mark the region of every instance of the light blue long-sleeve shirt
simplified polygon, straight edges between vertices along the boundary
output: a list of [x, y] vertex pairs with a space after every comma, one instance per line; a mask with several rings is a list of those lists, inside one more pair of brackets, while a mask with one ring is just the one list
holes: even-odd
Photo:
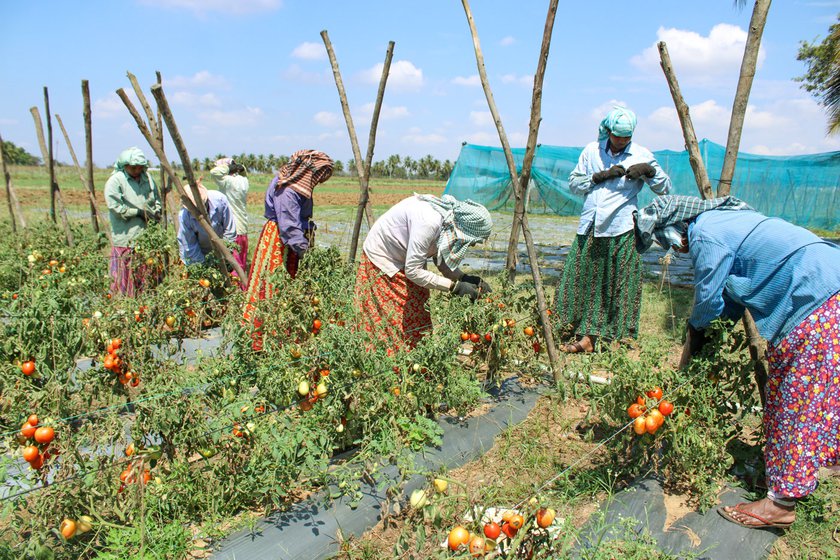
[[811, 313], [840, 290], [840, 247], [822, 240], [811, 232], [778, 218], [769, 218], [755, 211], [710, 210], [701, 214], [688, 228], [689, 251], [694, 267], [695, 303], [689, 322], [697, 329], [705, 328], [717, 317], [740, 318], [745, 308], [750, 310], [760, 334], [772, 344], [776, 345]]
[[[649, 150], [631, 141], [621, 153], [614, 155], [606, 149], [607, 140], [589, 143], [581, 153], [579, 160], [569, 178], [569, 189], [573, 194], [585, 196], [581, 217], [577, 233], [581, 235], [587, 234], [590, 227], [594, 226], [594, 237], [614, 237], [630, 231], [634, 228], [633, 213], [637, 208], [638, 194], [646, 183], [658, 195], [668, 194], [671, 184], [670, 178], [660, 167]], [[645, 177], [633, 180], [623, 177], [610, 179], [594, 185], [591, 180], [592, 174], [608, 169], [614, 165], [620, 165], [627, 169], [636, 163], [650, 163], [657, 173], [651, 178]]]
[[[186, 264], [203, 263], [206, 255], [212, 251], [212, 246], [208, 235], [186, 208], [182, 208], [179, 217], [180, 226], [177, 238], [182, 262]], [[219, 191], [207, 190], [208, 198], [207, 205], [210, 224], [217, 235], [227, 241], [235, 243], [236, 235], [236, 224], [227, 199], [225, 195]]]

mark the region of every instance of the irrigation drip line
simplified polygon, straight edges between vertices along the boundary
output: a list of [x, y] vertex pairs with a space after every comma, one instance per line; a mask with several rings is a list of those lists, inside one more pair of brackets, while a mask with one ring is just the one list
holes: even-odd
[[[93, 474], [133, 461], [130, 457], [125, 460], [119, 460], [103, 465], [99, 468], [56, 481], [51, 484], [38, 486], [13, 494], [0, 498], [0, 502], [9, 501], [36, 491], [54, 487], [58, 485], [73, 481], [89, 475]], [[306, 396], [283, 407], [274, 407], [270, 410], [250, 415], [231, 424], [226, 424], [219, 428], [204, 432], [201, 436], [208, 436], [221, 431], [231, 429], [237, 425], [252, 419], [267, 415], [286, 411], [294, 407], [299, 406], [310, 397]], [[188, 392], [184, 389], [173, 393], [180, 393], [184, 396], [189, 396], [197, 394], [205, 394], [210, 384], [206, 384], [204, 391]], [[354, 380], [333, 389], [334, 390], [340, 390], [349, 388], [360, 382]], [[315, 360], [324, 355], [331, 355], [336, 352], [331, 352], [324, 354], [318, 354], [310, 359]], [[252, 371], [238, 375], [236, 378], [255, 373]], [[146, 399], [142, 401], [132, 401], [134, 405], [153, 399]], [[80, 415], [76, 417], [83, 417], [96, 413], [97, 411]], [[405, 332], [413, 332], [425, 327], [418, 327]], [[20, 430], [16, 430], [4, 435], [13, 435]], [[128, 402], [117, 406], [123, 407], [128, 406]], [[106, 410], [114, 406], [101, 409]], [[59, 422], [67, 420], [65, 419], [60, 419]], [[159, 396], [164, 396], [167, 394], [160, 394]], [[520, 319], [528, 316], [524, 315]]]

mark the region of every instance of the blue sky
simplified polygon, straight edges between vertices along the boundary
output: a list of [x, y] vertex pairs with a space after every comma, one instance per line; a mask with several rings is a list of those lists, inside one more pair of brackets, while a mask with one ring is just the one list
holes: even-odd
[[[147, 91], [161, 70], [165, 90], [191, 158], [236, 153], [288, 154], [299, 148], [318, 148], [343, 161], [352, 157], [352, 149], [320, 31], [327, 29], [339, 62], [362, 152], [366, 151], [370, 117], [388, 41], [396, 42], [376, 143], [375, 160], [394, 154], [456, 160], [462, 142], [500, 145], [478, 78], [470, 32], [459, 0], [394, 1], [242, 0], [44, 0], [36, 2], [6, 2], [0, 22], [0, 135], [40, 156], [29, 109], [37, 104], [43, 113], [43, 86], [49, 87], [52, 110], [63, 118], [77, 153], [84, 155], [81, 80], [89, 79], [93, 106], [94, 162], [109, 166], [121, 150], [134, 144], [152, 154], [114, 91], [121, 87], [131, 90], [125, 71], [134, 72]], [[654, 45], [665, 39], [699, 136], [724, 144], [752, 5], [739, 10], [732, 0], [680, 1], [673, 0], [560, 2], [546, 72], [539, 143], [580, 147], [595, 138], [598, 121], [616, 102], [634, 109], [640, 119], [634, 139], [651, 149], [682, 149], [682, 135]], [[779, 155], [840, 150], [840, 137], [825, 137], [825, 111], [791, 79], [804, 73], [804, 65], [795, 59], [800, 40], [822, 39], [840, 11], [839, 0], [777, 0], [771, 7], [741, 144], [741, 151]], [[512, 145], [524, 146], [530, 112], [531, 89], [549, 1], [474, 0], [471, 5], [494, 95]], [[61, 161], [71, 159], [55, 124], [56, 154]], [[169, 143], [168, 157], [177, 159]]]

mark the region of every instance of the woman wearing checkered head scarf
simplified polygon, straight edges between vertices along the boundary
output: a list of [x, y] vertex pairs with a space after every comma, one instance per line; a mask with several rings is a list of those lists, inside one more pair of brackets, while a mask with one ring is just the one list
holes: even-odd
[[616, 107], [599, 123], [598, 140], [586, 146], [569, 178], [569, 189], [572, 194], [583, 196], [583, 208], [577, 234], [565, 262], [562, 279], [557, 288], [555, 304], [560, 324], [569, 326], [577, 339], [564, 347], [564, 351], [572, 353], [594, 351], [596, 339], [618, 340], [637, 336], [641, 302], [642, 260], [634, 244], [633, 213], [636, 209], [638, 193], [647, 185], [656, 194], [666, 194], [670, 187], [670, 179], [660, 167], [649, 150], [631, 140], [638, 120], [633, 112], [623, 107]]
[[[253, 321], [257, 329], [260, 323], [259, 319], [253, 316], [257, 301], [272, 296], [272, 286], [265, 281], [268, 275], [282, 265], [293, 279], [296, 275], [299, 260], [312, 245], [316, 226], [312, 220], [313, 210], [313, 191], [318, 184], [325, 182], [333, 175], [333, 160], [323, 152], [308, 149], [296, 151], [269, 184], [265, 197], [265, 221], [251, 265], [244, 316], [247, 321]], [[254, 344], [255, 349], [261, 348], [261, 337], [257, 332]]]
[[[479, 277], [463, 273], [457, 268], [470, 246], [486, 241], [491, 232], [492, 220], [485, 206], [469, 200], [460, 201], [451, 196], [415, 195], [396, 204], [374, 223], [365, 241], [356, 281], [356, 300], [363, 312], [366, 330], [376, 338], [390, 343], [393, 349], [414, 347], [431, 328], [431, 316], [426, 306], [432, 288], [468, 297], [473, 301], [482, 293], [490, 293], [490, 287]], [[437, 274], [426, 269], [428, 258], [433, 259], [441, 274]]]

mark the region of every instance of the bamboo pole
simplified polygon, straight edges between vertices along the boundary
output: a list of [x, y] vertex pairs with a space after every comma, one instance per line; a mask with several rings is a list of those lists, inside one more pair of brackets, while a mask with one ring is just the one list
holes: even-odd
[[740, 74], [733, 105], [724, 160], [717, 192], [718, 197], [729, 195], [733, 178], [747, 106], [754, 77], [761, 39], [772, 0], [756, 0], [751, 18]]
[[[368, 191], [368, 185], [365, 181], [366, 173], [364, 169], [363, 162], [346, 94], [337, 59], [327, 32], [326, 30], [321, 30], [321, 35], [328, 53], [342, 108], [351, 142], [357, 173], [360, 183], [360, 191]], [[370, 228], [373, 224], [373, 214], [368, 200], [365, 210], [368, 226]]]
[[[498, 131], [508, 165], [517, 204], [524, 204], [522, 192], [525, 185], [519, 183], [514, 159], [488, 80], [478, 35], [469, 5], [468, 0], [461, 0], [464, 8], [472, 36], [479, 74], [489, 107]], [[527, 216], [521, 211], [520, 222], [529, 258], [537, 301], [551, 367], [555, 382], [560, 380], [560, 370], [558, 366], [558, 357], [548, 316], [546, 302], [539, 269], [538, 259], [528, 223]], [[540, 111], [542, 91], [542, 77], [544, 73], [558, 0], [550, 0], [538, 66], [534, 87], [531, 120], [529, 128], [529, 140], [527, 148], [532, 152], [529, 162], [529, 169], [522, 168], [529, 178], [540, 118]]]
[[96, 203], [94, 197], [93, 190], [88, 182], [86, 177], [82, 170], [74, 150], [72, 146], [70, 138], [62, 121], [60, 115], [56, 114], [56, 119], [62, 132], [72, 160], [75, 166], [83, 185], [87, 189], [90, 206], [92, 223], [95, 234], [99, 232], [98, 220]]
[[665, 75], [677, 112], [683, 132], [685, 145], [689, 155], [689, 160], [701, 197], [709, 200], [713, 195], [707, 172], [700, 151], [688, 106], [683, 97], [671, 61], [665, 42], [659, 42], [657, 46], [660, 54], [661, 66]]
[[11, 175], [7, 168], [5, 160], [2, 153], [2, 148], [3, 144], [2, 135], [0, 135], [0, 171], [4, 177], [8, 207], [11, 219], [12, 230], [13, 234], [17, 232], [17, 227], [14, 208], [17, 207], [17, 212], [20, 218], [22, 228], [26, 227], [25, 221], [19, 206], [12, 184]]
[[[62, 224], [65, 232], [66, 241], [70, 247], [74, 247], [74, 238], [71, 230], [67, 213], [60, 190], [57, 183], [54, 178], [54, 173], [51, 173], [51, 202], [54, 203], [56, 197], [61, 207]], [[47, 150], [40, 113], [37, 107], [31, 107], [30, 110], [33, 118], [40, 147], [44, 161], [51, 161], [51, 152]], [[51, 119], [47, 119], [49, 124]]]
[[[206, 210], [203, 204], [194, 205], [188, 197], [181, 182], [168, 160], [160, 142], [155, 138], [130, 100], [124, 90], [118, 88], [117, 93], [134, 119], [141, 133], [155, 152], [157, 157], [181, 196], [182, 203], [195, 218], [207, 234], [216, 253], [222, 258], [221, 265], [226, 270], [225, 260], [230, 264], [237, 273], [241, 282], [248, 283], [248, 274], [241, 268], [225, 245], [215, 232], [206, 216]], [[152, 93], [156, 100], [162, 118], [166, 123], [169, 132], [184, 165], [184, 170], [196, 201], [201, 201], [189, 163], [189, 157], [185, 149], [161, 85], [156, 83], [151, 89]]]
[[[85, 145], [86, 165], [85, 167], [88, 187], [91, 199], [91, 209], [95, 232], [100, 233], [100, 228], [98, 218], [99, 213], [95, 196], [94, 173], [94, 167], [92, 151], [92, 124], [89, 85], [88, 80], [82, 80], [81, 84], [83, 100], [83, 114], [85, 133]], [[110, 241], [110, 228], [106, 228], [107, 234]]]
[[[163, 200], [162, 209], [163, 207], [162, 220], [165, 229], [167, 228], [170, 216], [174, 225], [177, 234], [179, 226], [177, 219], [177, 211], [173, 197], [169, 196], [170, 188], [167, 188], [167, 178], [162, 165], [159, 171], [159, 179], [161, 186], [161, 191]], [[165, 152], [162, 117], [159, 110], [157, 113], [157, 121], [158, 139], [161, 145]], [[156, 71], [156, 83], [162, 86], [162, 76], [160, 71]], [[164, 258], [168, 267], [168, 253]]]
[[48, 87], [44, 87], [45, 116], [47, 123], [47, 146], [48, 160], [45, 160], [48, 166], [49, 179], [50, 185], [50, 213], [52, 221], [56, 223], [55, 191], [57, 185], [55, 175], [53, 152], [53, 141], [51, 117], [49, 102]]
[[364, 167], [365, 172], [364, 179], [360, 181], [360, 193], [356, 217], [354, 223], [348, 260], [351, 264], [355, 262], [362, 219], [364, 211], [369, 206], [368, 185], [374, 150], [376, 133], [385, 89], [390, 69], [395, 42], [390, 41], [388, 45], [371, 122], [368, 145]]

